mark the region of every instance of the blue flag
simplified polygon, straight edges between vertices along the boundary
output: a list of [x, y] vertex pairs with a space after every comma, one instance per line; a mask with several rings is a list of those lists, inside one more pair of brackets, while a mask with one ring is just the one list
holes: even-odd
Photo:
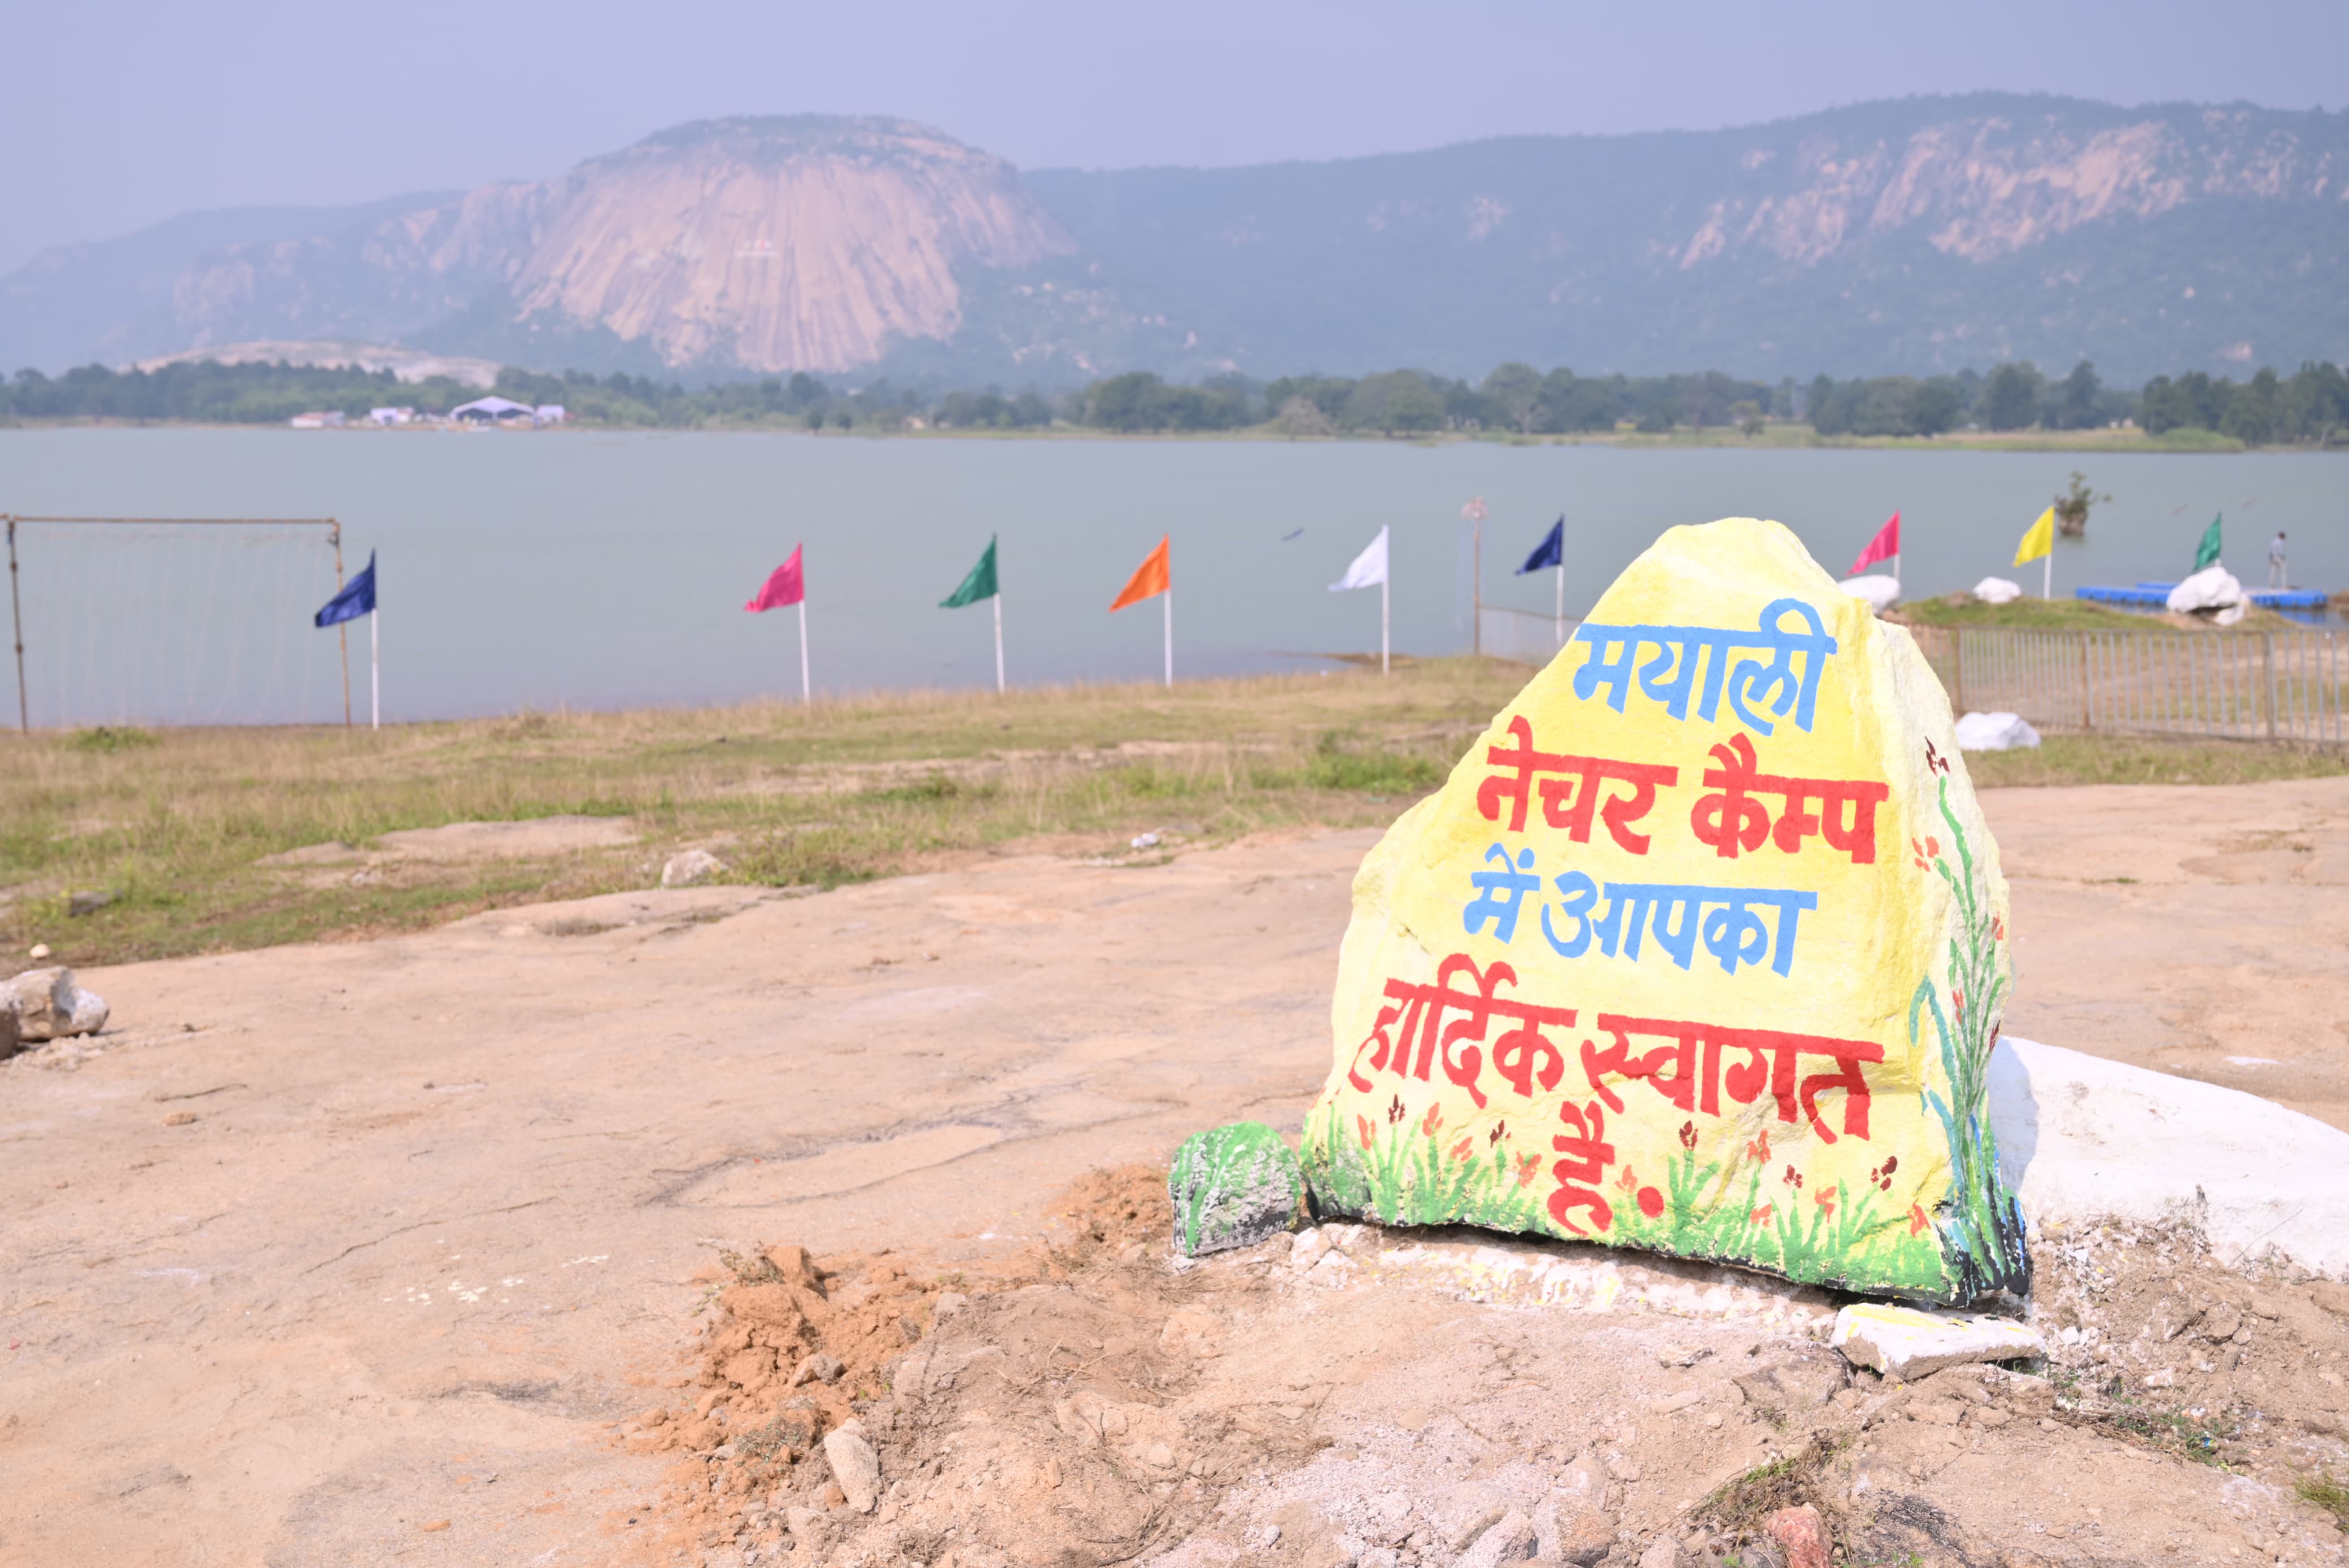
[[314, 624], [321, 629], [372, 614], [377, 608], [375, 553], [371, 551], [368, 565], [354, 577], [316, 614]]
[[1562, 514], [1537, 548], [1514, 574], [1523, 575], [1546, 568], [1563, 567], [1563, 531], [1564, 521]]

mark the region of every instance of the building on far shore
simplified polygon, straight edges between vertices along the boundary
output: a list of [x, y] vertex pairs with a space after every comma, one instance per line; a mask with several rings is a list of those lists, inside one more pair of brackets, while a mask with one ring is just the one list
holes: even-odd
[[551, 404], [538, 406], [532, 413], [533, 426], [543, 426], [565, 422], [567, 418], [567, 411], [564, 406]]
[[346, 416], [339, 410], [300, 412], [290, 419], [291, 427], [297, 429], [331, 428], [342, 428], [346, 423]]
[[449, 418], [454, 421], [465, 423], [498, 423], [515, 418], [528, 419], [533, 418], [535, 411], [531, 406], [494, 396], [489, 396], [459, 406], [451, 410]]
[[375, 425], [386, 427], [410, 423], [416, 418], [416, 410], [412, 406], [374, 407], [369, 410], [368, 418]]

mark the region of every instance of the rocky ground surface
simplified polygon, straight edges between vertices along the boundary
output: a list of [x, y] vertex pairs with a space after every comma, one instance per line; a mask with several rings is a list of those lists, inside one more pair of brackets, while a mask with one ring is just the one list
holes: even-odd
[[2184, 1234], [2088, 1230], [2044, 1241], [2034, 1322], [2053, 1341], [2046, 1359], [2013, 1367], [1958, 1366], [1905, 1384], [1855, 1367], [1824, 1344], [1836, 1305], [1826, 1295], [1726, 1270], [1609, 1254], [1599, 1249], [1334, 1224], [1183, 1268], [1168, 1265], [1157, 1172], [1136, 1167], [1080, 1186], [1024, 1266], [981, 1278], [895, 1255], [810, 1261], [797, 1247], [730, 1253], [691, 1378], [611, 1429], [624, 1447], [678, 1456], [661, 1489], [637, 1502], [625, 1528], [645, 1563], [1030, 1565], [1153, 1561], [1181, 1568], [1558, 1563], [1620, 1564], [1799, 1563], [1764, 1528], [1780, 1509], [1812, 1508], [1836, 1563], [1918, 1566], [2342, 1562], [2341, 1520], [2301, 1489], [2344, 1462], [2349, 1288], [2225, 1265]]
[[[1763, 1561], [1760, 1520], [1807, 1501], [1852, 1563], [2325, 1562], [2346, 1539], [2297, 1489], [2348, 1480], [2340, 1288], [2203, 1252], [2184, 1233], [2041, 1233], [2035, 1311], [2054, 1341], [2044, 1376], [1949, 1376], [1896, 1390], [1844, 1369], [1822, 1341], [1833, 1300], [1751, 1276], [1573, 1248], [1328, 1227], [1296, 1242], [1170, 1269], [1154, 1163], [1193, 1129], [1253, 1115], [1291, 1130], [1327, 1068], [1328, 990], [1363, 833], [1293, 834], [1127, 867], [1029, 856], [804, 897], [710, 886], [492, 913], [417, 936], [85, 971], [114, 1012], [102, 1034], [44, 1045], [1, 1068], [0, 1561], [116, 1564], [1110, 1563], [1174, 1552], [1182, 1563], [1478, 1563], [1532, 1546], [1634, 1563], [1657, 1550]], [[2263, 1093], [2340, 1126], [2349, 1121], [2349, 781], [2204, 790], [2026, 790], [1987, 797], [2015, 882], [2018, 1032]], [[874, 1490], [854, 1507], [826, 1444]]]

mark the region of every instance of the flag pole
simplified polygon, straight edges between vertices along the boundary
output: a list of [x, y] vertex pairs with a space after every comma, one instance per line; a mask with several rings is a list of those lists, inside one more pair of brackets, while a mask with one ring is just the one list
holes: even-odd
[[24, 694], [24, 598], [16, 588], [16, 518], [7, 520], [7, 625], [16, 638], [16, 733], [28, 736], [33, 730], [33, 712]]
[[2052, 548], [2047, 554], [2043, 557], [2043, 599], [2052, 599]]
[[1172, 679], [1171, 584], [1162, 595], [1164, 620], [1164, 682], [1166, 688], [1171, 690]]
[[370, 674], [371, 730], [379, 731], [380, 723], [379, 653], [379, 608], [370, 610]]
[[[337, 631], [346, 727], [347, 731], [353, 727], [350, 695], [349, 663], [347, 624], [337, 624]], [[344, 586], [344, 566], [341, 545], [342, 542], [338, 520], [329, 520], [330, 538], [334, 551], [338, 596]]]
[[1481, 542], [1483, 515], [1481, 507], [1473, 521], [1472, 580], [1472, 612], [1474, 622], [1471, 652], [1477, 657], [1482, 657]]
[[802, 655], [802, 697], [803, 707], [812, 703], [810, 669], [809, 665], [805, 601], [803, 593], [798, 606], [800, 612], [799, 622], [800, 650]]
[[1382, 575], [1381, 583], [1381, 670], [1382, 676], [1390, 674], [1390, 584], [1387, 577]]
[[5, 521], [9, 562], [13, 633], [19, 698], [20, 733], [29, 736], [29, 720], [21, 624], [21, 601], [18, 584], [19, 570], [16, 547], [17, 521], [13, 515]]
[[1001, 595], [999, 590], [993, 596], [993, 603], [996, 665], [999, 696], [1005, 694], [1005, 680], [1001, 607]]

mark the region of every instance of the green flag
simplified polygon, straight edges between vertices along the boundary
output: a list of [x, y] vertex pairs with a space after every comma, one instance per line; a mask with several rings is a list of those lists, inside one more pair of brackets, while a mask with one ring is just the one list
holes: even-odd
[[2193, 571], [2198, 573], [2219, 562], [2221, 555], [2221, 531], [2222, 514], [2218, 514], [2202, 535], [2197, 549]]
[[997, 547], [995, 536], [991, 536], [988, 544], [979, 559], [955, 592], [940, 603], [941, 608], [958, 608], [996, 596], [999, 592], [997, 570]]

